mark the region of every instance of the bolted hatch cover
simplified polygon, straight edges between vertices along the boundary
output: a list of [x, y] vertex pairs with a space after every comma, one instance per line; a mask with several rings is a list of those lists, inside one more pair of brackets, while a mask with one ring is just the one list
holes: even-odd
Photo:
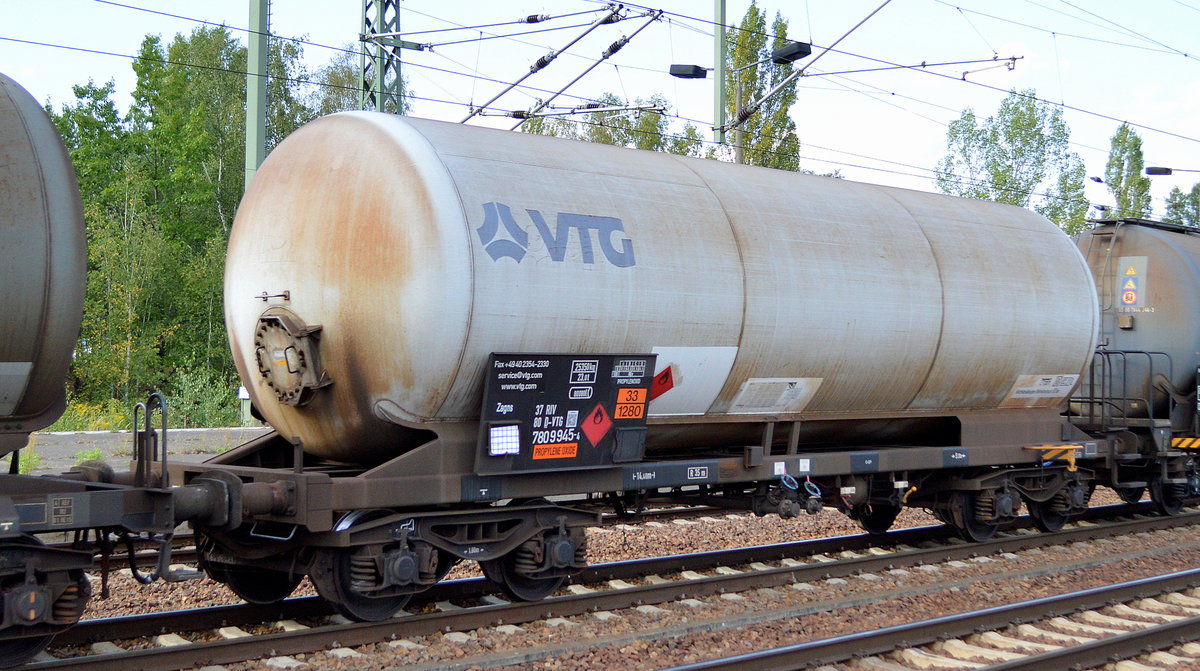
[[309, 402], [316, 390], [332, 384], [321, 365], [319, 355], [319, 338], [322, 325], [307, 325], [296, 315], [281, 307], [272, 307], [259, 316], [255, 336], [255, 351], [259, 373], [280, 402], [294, 406], [303, 406]]

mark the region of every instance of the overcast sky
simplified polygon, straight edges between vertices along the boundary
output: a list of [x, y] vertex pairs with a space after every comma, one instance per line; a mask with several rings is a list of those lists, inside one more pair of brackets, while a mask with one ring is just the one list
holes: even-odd
[[[801, 143], [801, 166], [820, 172], [837, 170], [850, 179], [933, 191], [931, 169], [945, 152], [946, 125], [970, 106], [982, 117], [993, 114], [1008, 89], [1035, 88], [1039, 96], [1064, 106], [1074, 145], [1092, 175], [1102, 176], [1110, 139], [1121, 120], [1138, 125], [1147, 164], [1200, 170], [1200, 133], [1196, 111], [1200, 96], [1200, 13], [1200, 0], [1013, 0], [1001, 3], [978, 0], [893, 0], [830, 52], [811, 66], [793, 110]], [[42, 100], [57, 105], [72, 101], [71, 86], [88, 80], [117, 82], [118, 104], [126, 107], [134, 82], [130, 58], [146, 34], [190, 33], [201, 20], [228, 25], [241, 40], [248, 25], [248, 0], [129, 0], [120, 4], [90, 0], [46, 0], [34, 3], [2, 0], [0, 10], [0, 68]], [[536, 58], [575, 39], [582, 27], [501, 39], [475, 38], [587, 23], [604, 4], [587, 0], [531, 1], [403, 0], [401, 22], [403, 33], [505, 22], [534, 13], [563, 17], [547, 23], [412, 34], [407, 39], [435, 45], [432, 51], [404, 51], [416, 115], [459, 122], [470, 103], [482, 103], [525, 73]], [[674, 112], [711, 135], [713, 80], [678, 80], [664, 74], [671, 63], [713, 64], [712, 1], [646, 1], [648, 6], [669, 12], [637, 34], [626, 48], [567, 90], [583, 99], [610, 92], [631, 100], [661, 92], [675, 105]], [[361, 0], [276, 0], [272, 6], [272, 34], [307, 38], [306, 61], [314, 70], [336, 53], [328, 48], [355, 42], [361, 26]], [[789, 22], [789, 37], [817, 45], [808, 62], [878, 8], [883, 0], [766, 0], [759, 3], [772, 17], [779, 10]], [[580, 74], [611, 42], [638, 29], [646, 20], [632, 18], [597, 30], [524, 83], [539, 90], [518, 90], [498, 100], [500, 109], [524, 109]], [[1200, 173], [1153, 178], [1156, 213], [1171, 185], [1189, 189]], [[1017, 56], [1016, 68], [931, 64]], [[839, 75], [825, 74], [923, 62], [931, 67]], [[728, 23], [739, 22], [749, 2], [727, 0]], [[1095, 204], [1112, 202], [1103, 186], [1088, 181], [1088, 196]], [[471, 121], [508, 128], [514, 121], [491, 118]], [[642, 10], [626, 4], [631, 16]]]

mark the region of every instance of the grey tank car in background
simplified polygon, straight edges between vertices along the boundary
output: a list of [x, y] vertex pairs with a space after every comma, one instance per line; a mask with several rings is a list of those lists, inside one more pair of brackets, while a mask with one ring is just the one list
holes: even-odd
[[0, 73], [0, 456], [24, 446], [30, 432], [46, 427], [60, 417], [65, 408], [64, 382], [81, 324], [86, 268], [85, 238], [81, 203], [74, 170], [56, 128], [37, 101], [14, 81]]

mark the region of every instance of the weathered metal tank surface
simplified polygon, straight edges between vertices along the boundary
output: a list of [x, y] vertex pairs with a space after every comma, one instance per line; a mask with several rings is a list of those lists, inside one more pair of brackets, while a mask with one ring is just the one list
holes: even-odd
[[[1169, 391], [1181, 402], [1178, 428], [1189, 428], [1195, 403], [1186, 399], [1195, 392], [1200, 353], [1200, 230], [1145, 220], [1108, 220], [1078, 236], [1077, 242], [1093, 270], [1101, 303], [1100, 341], [1108, 374], [1091, 375], [1081, 392], [1087, 393], [1092, 382], [1113, 387], [1103, 391], [1112, 397], [1105, 405], [1117, 414], [1126, 413], [1131, 417], [1167, 420]], [[1083, 414], [1088, 408], [1077, 408]]]
[[921, 418], [980, 410], [1061, 405], [1093, 352], [1098, 303], [1088, 267], [1071, 241], [1042, 217], [1021, 208], [833, 179], [524, 134], [371, 113], [344, 113], [314, 121], [279, 144], [260, 169], [237, 214], [227, 259], [225, 305], [234, 358], [257, 406], [272, 425], [319, 457], [372, 462], [401, 453], [439, 423], [479, 419], [484, 368], [490, 352], [658, 353], [656, 397], [651, 403], [649, 449], [662, 444], [712, 444], [766, 419]]
[[0, 73], [0, 454], [6, 454], [25, 445], [29, 433], [55, 422], [65, 408], [64, 382], [81, 323], [86, 267], [84, 228], [79, 191], [71, 163], [55, 126], [37, 101], [14, 81]]

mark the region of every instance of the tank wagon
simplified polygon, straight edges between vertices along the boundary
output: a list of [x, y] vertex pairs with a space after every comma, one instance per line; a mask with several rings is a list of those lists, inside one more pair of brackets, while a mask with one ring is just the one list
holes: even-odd
[[[28, 442], [30, 433], [54, 423], [65, 409], [64, 381], [80, 330], [86, 274], [85, 236], [80, 195], [71, 161], [51, 120], [32, 96], [12, 80], [0, 73], [0, 287], [0, 455], [10, 454], [10, 470], [0, 480], [0, 667], [20, 664], [44, 648], [55, 634], [78, 621], [92, 592], [86, 572], [91, 570], [94, 553], [111, 551], [108, 531], [152, 535], [164, 544], [155, 577], [181, 579], [169, 572], [170, 535], [180, 521], [194, 519], [211, 524], [252, 509], [269, 510], [272, 504], [255, 497], [264, 494], [271, 499], [271, 486], [201, 475], [184, 486], [169, 489], [162, 462], [155, 462], [151, 432], [142, 431], [136, 470], [119, 474], [103, 462], [89, 463], [57, 478], [18, 476], [19, 452]], [[76, 549], [46, 546], [36, 534], [48, 532], [76, 532]], [[84, 543], [90, 530], [97, 530], [98, 543]]]
[[[29, 433], [53, 423], [65, 409], [64, 379], [79, 331], [82, 312], [85, 266], [82, 208], [73, 168], [53, 123], [33, 98], [12, 80], [0, 74], [0, 287], [0, 311], [4, 336], [0, 336], [0, 454], [13, 454], [11, 473], [17, 473], [17, 451], [27, 443]], [[68, 553], [37, 549], [41, 541], [18, 530], [12, 493], [17, 490], [6, 482], [0, 512], [0, 588], [4, 596], [3, 633], [16, 638], [0, 643], [0, 655], [20, 661], [43, 647], [50, 634], [77, 620], [86, 602], [88, 586], [83, 570], [91, 565]], [[37, 576], [27, 576], [25, 565], [34, 563], [41, 569]], [[34, 610], [47, 612], [48, 617], [22, 617]]]
[[[165, 411], [141, 427], [131, 472], [92, 462], [55, 477], [4, 476], [0, 496], [0, 660], [17, 664], [78, 618], [90, 590], [84, 571], [117, 540], [146, 536], [162, 543], [156, 576], [173, 581], [197, 576], [170, 572], [170, 533], [183, 521], [195, 527], [203, 571], [251, 602], [277, 602], [307, 574], [323, 596], [347, 616], [367, 620], [387, 618], [461, 560], [473, 560], [512, 599], [541, 599], [586, 563], [585, 528], [597, 522], [599, 503], [625, 513], [664, 500], [790, 516], [834, 506], [876, 533], [886, 531], [903, 505], [929, 508], [969, 539], [985, 539], [1025, 509], [1048, 532], [1084, 510], [1095, 485], [1113, 486], [1132, 499], [1146, 488], [1168, 514], [1200, 496], [1194, 461], [1196, 354], [1176, 323], [1195, 321], [1192, 233], [1144, 221], [1104, 222], [1076, 245], [1041, 217], [1020, 208], [838, 180], [372, 113], [346, 113], [312, 122], [280, 144], [262, 165], [238, 212], [227, 257], [226, 316], [235, 362], [257, 410], [276, 431], [201, 464], [167, 463]], [[1115, 278], [1128, 261], [1138, 270], [1141, 313], [1121, 309]], [[69, 165], [52, 133], [31, 139], [6, 130], [0, 142], [56, 154], [60, 171]], [[73, 183], [20, 172], [53, 198], [77, 204]], [[37, 533], [74, 530], [77, 550], [42, 547]], [[4, 212], [3, 230], [47, 229], [48, 220]], [[57, 341], [71, 342], [78, 327], [78, 309], [54, 329]], [[48, 125], [33, 101], [18, 97], [19, 114]], [[35, 426], [12, 419], [15, 448]], [[57, 390], [62, 368], [37, 373]], [[77, 213], [65, 227], [81, 238]], [[27, 334], [4, 318], [5, 334]]]
[[66, 408], [63, 383], [81, 324], [85, 278], [85, 245], [82, 221], [82, 208], [74, 171], [54, 125], [35, 101], [13, 81], [0, 73], [0, 189], [0, 248], [5, 262], [0, 267], [0, 282], [6, 289], [0, 296], [0, 314], [4, 314], [4, 338], [0, 339], [0, 455], [23, 447], [29, 433], [52, 424]]
[[1100, 346], [1071, 408], [1075, 423], [1093, 435], [1105, 436], [1115, 445], [1104, 481], [1130, 500], [1138, 500], [1146, 489], [1166, 512], [1173, 513], [1200, 494], [1200, 482], [1195, 451], [1200, 445], [1200, 408], [1197, 404], [1200, 326], [1200, 229], [1141, 219], [1098, 220], [1095, 226], [1078, 237], [1078, 245], [1091, 267], [1100, 300]]

